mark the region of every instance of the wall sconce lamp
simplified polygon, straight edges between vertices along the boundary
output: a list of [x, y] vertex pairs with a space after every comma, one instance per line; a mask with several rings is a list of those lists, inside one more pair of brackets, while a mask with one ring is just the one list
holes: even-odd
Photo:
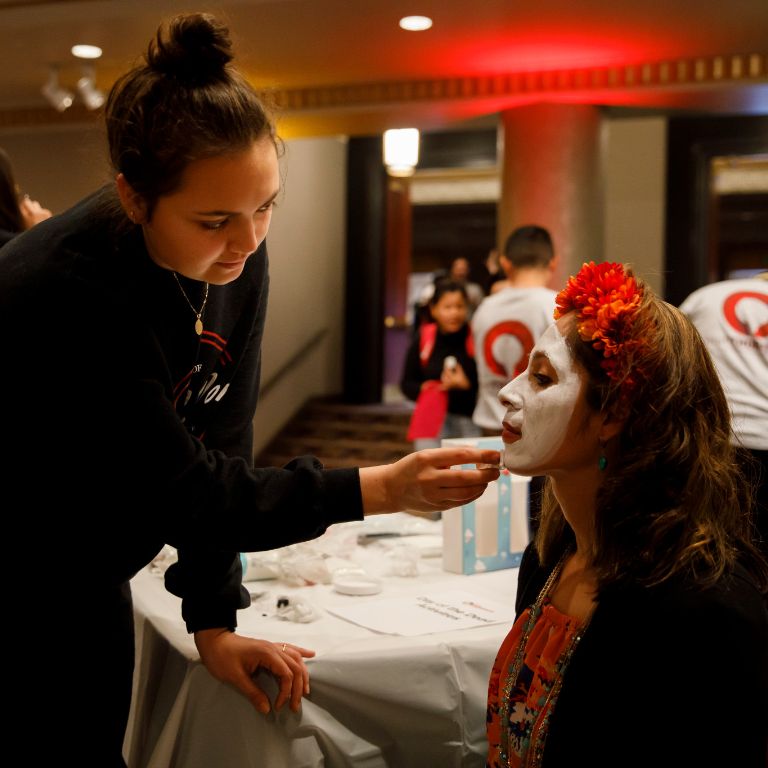
[[387, 168], [387, 172], [392, 176], [405, 177], [413, 175], [419, 156], [419, 130], [415, 128], [406, 128], [402, 129], [393, 129], [385, 131], [383, 137], [383, 146], [384, 162]]
[[105, 96], [95, 85], [95, 73], [93, 67], [86, 66], [82, 68], [82, 75], [77, 84], [77, 90], [87, 109], [91, 111], [99, 109], [105, 103]]
[[48, 81], [42, 87], [41, 92], [53, 108], [59, 112], [63, 112], [73, 104], [75, 94], [59, 85], [58, 74], [57, 69], [52, 67], [49, 71]]

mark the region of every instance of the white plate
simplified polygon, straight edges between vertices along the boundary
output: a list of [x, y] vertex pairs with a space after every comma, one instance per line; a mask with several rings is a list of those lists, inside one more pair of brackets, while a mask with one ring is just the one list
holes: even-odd
[[381, 580], [368, 574], [363, 569], [340, 569], [333, 574], [332, 581], [333, 589], [337, 592], [349, 595], [371, 595], [381, 593], [382, 585]]

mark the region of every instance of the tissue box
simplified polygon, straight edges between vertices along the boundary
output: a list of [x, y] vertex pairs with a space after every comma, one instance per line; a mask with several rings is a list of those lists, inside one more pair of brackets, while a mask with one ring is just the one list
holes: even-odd
[[[496, 482], [490, 484], [482, 496], [469, 504], [442, 512], [443, 540], [443, 569], [454, 573], [471, 574], [519, 566], [523, 552], [530, 539], [529, 512], [529, 490], [530, 478], [512, 474], [504, 469]], [[503, 443], [499, 437], [463, 438], [442, 439], [441, 444], [445, 446], [465, 445], [503, 451]], [[475, 465], [463, 465], [473, 469]]]

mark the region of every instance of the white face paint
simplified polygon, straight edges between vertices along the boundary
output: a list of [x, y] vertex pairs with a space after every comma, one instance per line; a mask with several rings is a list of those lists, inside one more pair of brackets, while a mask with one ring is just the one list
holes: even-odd
[[509, 470], [523, 474], [537, 474], [537, 470], [544, 470], [563, 442], [581, 390], [581, 380], [566, 342], [557, 325], [553, 323], [540, 338], [531, 353], [527, 369], [500, 390], [499, 399], [508, 408], [503, 422], [504, 464]]

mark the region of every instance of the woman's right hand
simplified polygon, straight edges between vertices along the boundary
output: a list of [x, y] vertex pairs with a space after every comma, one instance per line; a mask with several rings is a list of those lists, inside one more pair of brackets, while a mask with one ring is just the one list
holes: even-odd
[[[488, 483], [499, 478], [500, 451], [467, 447], [449, 447], [424, 450], [409, 454], [393, 464], [361, 468], [359, 472], [365, 515], [401, 511], [426, 512], [440, 511], [463, 505], [477, 499], [485, 490]], [[467, 465], [493, 465], [489, 468], [457, 469], [452, 467]]]

